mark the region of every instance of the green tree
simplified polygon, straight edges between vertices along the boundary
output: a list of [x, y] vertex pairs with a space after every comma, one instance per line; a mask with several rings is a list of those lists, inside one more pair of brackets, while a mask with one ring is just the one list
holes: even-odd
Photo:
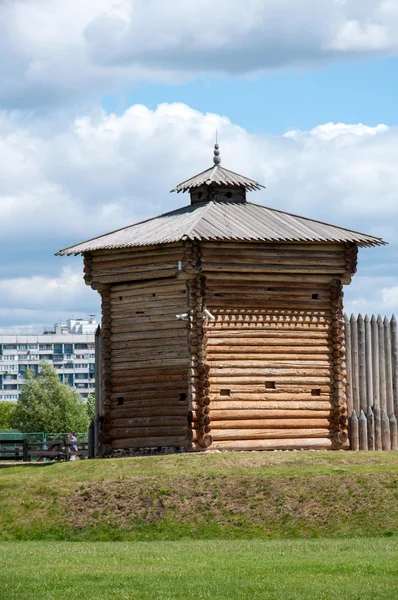
[[10, 402], [6, 402], [0, 401], [0, 430], [8, 430], [12, 428], [11, 423], [11, 418], [15, 409], [15, 404]]
[[95, 398], [94, 394], [89, 394], [87, 400], [86, 407], [88, 416], [90, 423], [95, 417]]
[[59, 378], [53, 366], [46, 362], [42, 362], [40, 374], [36, 376], [28, 370], [26, 374], [27, 380], [21, 388], [21, 393], [11, 420], [12, 426], [22, 432], [39, 431], [50, 433], [73, 431], [86, 431], [89, 424], [86, 407], [79, 394], [72, 388], [60, 382]]

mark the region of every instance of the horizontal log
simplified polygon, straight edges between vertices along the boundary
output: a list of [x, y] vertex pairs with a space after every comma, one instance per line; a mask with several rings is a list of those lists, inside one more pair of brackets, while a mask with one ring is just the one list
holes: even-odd
[[327, 361], [319, 360], [301, 360], [291, 361], [287, 356], [285, 360], [277, 359], [272, 354], [265, 357], [257, 357], [258, 360], [247, 360], [231, 358], [230, 360], [219, 360], [212, 356], [207, 358], [211, 374], [221, 374], [231, 372], [231, 374], [237, 373], [248, 374], [248, 371], [255, 373], [274, 375], [294, 374], [301, 375], [329, 375], [333, 363], [331, 360]]
[[186, 435], [188, 431], [188, 422], [187, 424], [174, 427], [161, 426], [145, 427], [139, 427], [135, 428], [131, 427], [123, 427], [113, 428], [109, 431], [113, 439], [134, 438], [143, 440], [146, 438], [182, 436]]
[[[150, 351], [154, 348], [157, 348], [164, 343], [159, 340], [159, 338], [152, 338], [150, 339], [145, 339], [131, 340], [115, 342], [111, 342], [112, 352], [128, 351], [133, 349], [141, 351]], [[167, 347], [183, 347], [187, 346], [187, 332], [185, 331], [178, 337], [171, 337], [167, 336]]]
[[137, 360], [132, 360], [120, 361], [116, 359], [112, 361], [112, 373], [125, 373], [128, 375], [131, 373], [130, 368], [131, 370], [139, 368], [141, 364], [143, 368], [147, 368], [151, 367], [156, 369], [160, 367], [163, 371], [168, 367], [174, 368], [175, 366], [188, 367], [189, 362], [188, 359], [188, 352], [186, 355], [181, 357], [173, 358], [161, 356], [155, 357], [153, 359], [147, 358], [141, 361]]
[[[258, 376], [264, 373], [260, 369], [258, 374], [252, 372], [251, 376], [242, 376], [238, 374], [235, 375], [224, 373], [224, 377], [219, 374], [214, 375], [210, 374], [209, 378], [210, 384], [218, 384], [228, 388], [228, 383], [233, 379], [234, 383], [239, 384], [247, 383], [252, 384], [264, 383], [264, 381], [270, 381], [270, 375], [263, 375], [263, 380]], [[304, 376], [302, 377], [297, 375], [293, 377], [283, 376], [278, 377], [277, 386], [283, 386], [290, 383], [296, 386], [305, 385], [313, 386], [315, 388], [321, 385], [330, 383], [330, 377], [311, 376]]]
[[248, 439], [252, 440], [261, 439], [295, 439], [299, 437], [302, 438], [328, 438], [331, 436], [329, 429], [320, 428], [308, 429], [247, 429], [215, 430], [212, 425], [212, 432], [213, 442], [233, 440], [243, 440]]
[[110, 339], [112, 344], [121, 342], [122, 343], [132, 342], [146, 340], [159, 340], [171, 338], [174, 339], [179, 338], [186, 339], [187, 335], [187, 329], [178, 326], [178, 328], [173, 330], [151, 330], [136, 332], [138, 331], [131, 331], [118, 334], [111, 334]]
[[245, 332], [244, 335], [240, 332], [226, 330], [218, 333], [212, 330], [207, 342], [212, 345], [216, 345], [225, 343], [225, 345], [238, 343], [241, 339], [243, 344], [253, 344], [260, 340], [260, 343], [267, 343], [268, 340], [274, 340], [281, 345], [286, 337], [301, 341], [307, 340], [311, 343], [316, 343], [317, 339], [321, 343], [325, 343], [332, 337], [330, 331], [321, 331], [305, 329], [294, 329], [281, 327], [280, 329], [265, 329], [261, 331], [256, 330]]
[[[139, 404], [143, 404], [146, 406], [154, 405], [152, 406], [161, 405], [170, 406], [174, 405], [178, 406], [184, 404], [180, 399], [179, 401], [180, 394], [184, 393], [184, 390], [176, 390], [164, 389], [160, 390], [155, 389], [151, 390], [146, 390], [144, 394], [142, 390], [134, 392], [120, 392], [111, 394], [111, 400], [117, 405], [119, 398], [123, 400], [124, 405], [135, 406], [139, 406]], [[185, 393], [188, 393], [188, 388], [186, 385]]]
[[221, 402], [227, 402], [233, 405], [237, 403], [244, 405], [248, 402], [265, 401], [269, 400], [274, 401], [303, 401], [312, 402], [329, 400], [330, 396], [330, 392], [321, 392], [319, 396], [313, 396], [310, 392], [302, 393], [282, 393], [277, 390], [271, 390], [272, 393], [264, 393], [264, 390], [258, 393], [253, 393], [242, 391], [236, 391], [227, 387], [230, 393], [227, 399], [225, 395], [221, 395], [219, 390], [217, 393], [210, 392], [210, 400], [212, 404], [217, 405]]
[[152, 438], [148, 437], [144, 438], [136, 438], [116, 439], [112, 441], [112, 448], [115, 449], [140, 448], [167, 447], [185, 447], [187, 444], [187, 436], [172, 436], [156, 437]]
[[220, 376], [224, 377], [228, 376], [233, 377], [237, 377], [249, 375], [261, 375], [265, 377], [282, 377], [281, 381], [287, 378], [291, 378], [296, 376], [302, 379], [304, 377], [311, 377], [315, 378], [319, 377], [319, 381], [329, 382], [330, 374], [330, 369], [323, 367], [316, 368], [316, 364], [312, 369], [301, 366], [286, 368], [267, 368], [264, 363], [250, 364], [253, 360], [246, 363], [218, 363], [211, 362], [210, 378]]
[[308, 352], [297, 354], [288, 351], [280, 353], [271, 352], [269, 347], [267, 351], [263, 352], [260, 350], [256, 353], [247, 353], [243, 351], [232, 351], [228, 353], [215, 352], [207, 352], [208, 363], [214, 366], [222, 364], [229, 364], [233, 366], [237, 363], [251, 363], [256, 361], [266, 365], [272, 366], [276, 363], [296, 366], [300, 364], [314, 365], [314, 367], [328, 367], [332, 365], [334, 357], [332, 353], [326, 353], [312, 354]]
[[159, 306], [148, 304], [146, 306], [138, 307], [131, 304], [118, 305], [111, 307], [112, 324], [123, 319], [134, 321], [138, 319], [152, 319], [160, 316], [164, 319], [175, 319], [177, 314], [181, 314], [181, 311], [187, 311], [187, 303], [181, 302], [174, 302], [167, 305]]
[[146, 427], [186, 427], [188, 423], [187, 415], [181, 416], [161, 416], [142, 418], [135, 416], [135, 412], [134, 409], [131, 413], [131, 417], [118, 418], [114, 418], [111, 410], [111, 423], [114, 428], [122, 427], [123, 428], [131, 427], [135, 428]]
[[222, 441], [214, 441], [212, 445], [212, 449], [229, 450], [285, 450], [315, 449], [319, 450], [324, 449], [331, 449], [332, 444], [332, 440], [327, 438], [314, 438], [298, 439], [284, 439], [262, 440], [244, 440]]
[[111, 413], [112, 419], [131, 418], [133, 413], [135, 419], [140, 418], [148, 418], [167, 417], [167, 418], [180, 416], [186, 419], [188, 414], [187, 408], [186, 406], [180, 407], [160, 407], [134, 408], [133, 412], [131, 409], [122, 405], [119, 407], [112, 407], [112, 411]]
[[[160, 331], [164, 330], [175, 331], [187, 331], [187, 322], [182, 320], [174, 319], [176, 320], [157, 321], [133, 323], [128, 323], [127, 319], [125, 324], [116, 326], [117, 325], [112, 325], [111, 341], [121, 339], [115, 336], [119, 334], [137, 332]], [[174, 337], [174, 333], [170, 334]]]
[[[319, 426], [323, 426], [321, 423], [322, 419], [325, 426], [327, 426], [327, 419], [330, 414], [331, 406], [329, 402], [329, 406], [325, 409], [309, 409], [295, 410], [277, 409], [271, 410], [244, 408], [240, 409], [236, 408], [220, 410], [218, 407], [211, 407], [211, 418], [212, 422], [224, 422], [241, 420], [245, 422], [250, 422], [257, 423], [263, 420], [268, 420], [271, 422], [283, 421], [290, 424], [293, 420], [306, 423], [309, 420], [319, 422]], [[292, 425], [294, 428], [296, 425]]]
[[242, 284], [246, 282], [252, 283], [257, 280], [267, 282], [271, 281], [276, 282], [287, 281], [285, 282], [301, 281], [304, 275], [307, 280], [311, 279], [312, 282], [328, 283], [338, 275], [337, 273], [323, 274], [313, 274], [308, 272], [300, 274], [299, 273], [281, 274], [273, 271], [271, 278], [269, 273], [258, 273], [252, 272], [245, 273], [221, 272], [206, 270], [206, 276], [210, 283], [210, 276], [211, 274], [212, 285], [216, 285], [218, 281], [238, 281]]
[[[344, 244], [340, 242], [332, 243], [306, 242], [280, 242], [267, 244], [267, 248], [271, 249], [290, 250], [300, 250], [307, 252], [318, 252], [322, 251], [327, 252], [344, 250]], [[202, 252], [206, 252], [207, 249], [215, 248], [220, 250], [235, 249], [244, 250], [249, 249], [262, 251], [264, 248], [264, 242], [230, 241], [205, 241], [201, 243], [201, 248]]]
[[169, 252], [173, 249], [179, 247], [180, 247], [183, 252], [184, 246], [183, 242], [179, 241], [180, 242], [174, 242], [168, 243], [166, 247], [162, 247], [156, 244], [155, 245], [151, 245], [132, 247], [116, 248], [101, 250], [97, 250], [90, 252], [92, 260], [94, 260], [100, 257], [104, 257], [109, 256], [109, 257], [130, 255], [141, 255], [147, 253], [153, 252], [157, 253], [164, 248], [164, 252]]
[[93, 277], [92, 283], [100, 285], [105, 284], [115, 284], [119, 282], [125, 282], [127, 278], [130, 282], [135, 281], [152, 279], [154, 280], [168, 278], [175, 278], [179, 272], [176, 264], [173, 268], [165, 268], [150, 272], [146, 271], [130, 273], [122, 272], [114, 272], [108, 275], [95, 274], [95, 278]]
[[108, 270], [113, 268], [146, 265], [150, 266], [156, 264], [167, 262], [178, 262], [179, 260], [183, 260], [183, 254], [180, 248], [173, 251], [169, 250], [168, 252], [161, 251], [155, 252], [151, 252], [146, 254], [142, 253], [139, 255], [132, 253], [119, 256], [93, 257], [92, 266], [93, 270]]
[[327, 418], [320, 419], [316, 418], [312, 414], [312, 418], [294, 419], [285, 418], [277, 419], [266, 418], [244, 419], [244, 415], [240, 415], [240, 417], [235, 419], [221, 420], [216, 420], [213, 414], [211, 412], [211, 425], [212, 431], [225, 430], [245, 429], [249, 430], [288, 429], [328, 429], [330, 424]]
[[276, 338], [268, 336], [263, 338], [258, 336], [254, 338], [237, 337], [232, 339], [228, 338], [210, 338], [207, 343], [207, 351], [212, 353], [219, 352], [236, 352], [241, 348], [242, 352], [262, 352], [266, 349], [279, 352], [285, 351], [285, 348], [292, 349], [297, 352], [324, 353], [328, 347], [329, 339], [325, 335], [325, 339], [301, 337], [292, 338], [285, 336]]
[[267, 274], [271, 273], [286, 274], [319, 275], [323, 276], [327, 274], [338, 276], [345, 272], [345, 262], [341, 261], [334, 265], [330, 266], [325, 264], [319, 265], [310, 265], [297, 263], [296, 265], [279, 263], [276, 261], [272, 264], [270, 263], [262, 265], [263, 264], [247, 263], [243, 264], [239, 263], [212, 263], [208, 261], [203, 264], [203, 273], [214, 272], [219, 272], [223, 274], [240, 274], [245, 272], [253, 276], [259, 274]]

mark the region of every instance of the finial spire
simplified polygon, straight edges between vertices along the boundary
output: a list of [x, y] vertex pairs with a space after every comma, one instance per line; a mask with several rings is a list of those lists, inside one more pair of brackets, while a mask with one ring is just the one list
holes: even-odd
[[216, 134], [216, 143], [214, 147], [214, 154], [213, 161], [216, 166], [220, 165], [221, 163], [221, 159], [220, 155], [219, 146], [217, 142], [217, 131]]

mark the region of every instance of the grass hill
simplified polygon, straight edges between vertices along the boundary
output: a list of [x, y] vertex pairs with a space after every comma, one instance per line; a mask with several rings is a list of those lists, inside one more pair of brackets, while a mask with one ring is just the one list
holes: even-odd
[[398, 454], [391, 452], [356, 453], [342, 452], [283, 452], [257, 453], [241, 452], [158, 456], [90, 461], [77, 461], [40, 467], [32, 466], [0, 469], [0, 540], [122, 540], [177, 540], [187, 537], [203, 539], [387, 536], [398, 534]]

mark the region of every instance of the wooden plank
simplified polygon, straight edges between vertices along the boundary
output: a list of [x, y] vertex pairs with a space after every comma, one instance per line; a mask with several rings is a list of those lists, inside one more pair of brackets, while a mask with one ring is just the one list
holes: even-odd
[[353, 410], [352, 387], [352, 358], [351, 337], [351, 333], [350, 322], [347, 316], [348, 315], [344, 315], [344, 329], [345, 333], [346, 355], [347, 381], [346, 395], [347, 399], [347, 415], [350, 419]]
[[249, 440], [213, 441], [211, 448], [215, 449], [226, 450], [282, 450], [288, 449], [293, 450], [316, 449], [318, 450], [325, 449], [331, 449], [332, 444], [332, 440], [327, 438], [298, 439], [297, 439]]

